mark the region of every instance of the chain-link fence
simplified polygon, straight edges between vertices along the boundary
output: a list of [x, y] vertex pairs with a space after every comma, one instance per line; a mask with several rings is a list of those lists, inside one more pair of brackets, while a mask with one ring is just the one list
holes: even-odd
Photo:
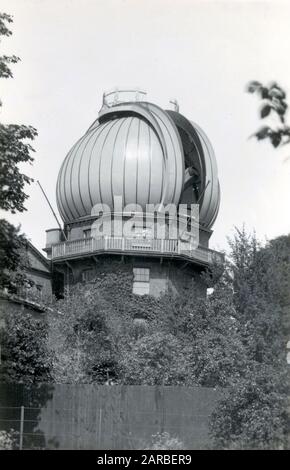
[[[155, 445], [157, 440], [170, 447], [174, 445], [180, 448], [190, 448], [189, 443], [184, 442], [184, 430], [182, 426], [183, 417], [176, 413], [166, 413], [166, 421], [163, 411], [158, 413], [154, 412], [135, 411], [133, 420], [128, 421], [121, 410], [118, 416], [108, 416], [105, 410], [99, 409], [94, 410], [94, 417], [90, 416], [89, 423], [85, 416], [77, 420], [73, 409], [62, 409], [61, 416], [57, 413], [49, 419], [47, 417], [41, 418], [41, 408], [27, 407], [22, 406], [18, 407], [0, 407], [1, 414], [0, 423], [0, 449], [6, 447], [1, 442], [1, 438], [8, 442], [8, 448], [21, 450], [28, 449], [103, 449], [107, 448], [140, 449], [150, 448]], [[206, 423], [208, 415], [196, 415], [192, 420], [192, 430], [196, 427], [197, 423]], [[184, 427], [188, 429], [188, 420], [186, 418]], [[203, 430], [199, 429], [199, 434]], [[171, 422], [167, 423], [169, 418]]]

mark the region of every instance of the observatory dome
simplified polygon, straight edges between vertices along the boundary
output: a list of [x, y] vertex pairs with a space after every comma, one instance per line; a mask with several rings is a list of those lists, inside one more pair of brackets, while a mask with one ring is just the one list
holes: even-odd
[[201, 129], [176, 111], [166, 111], [151, 103], [136, 101], [120, 101], [109, 104], [105, 101], [97, 119], [88, 130], [74, 145], [64, 160], [59, 173], [57, 184], [57, 202], [60, 214], [66, 223], [91, 215], [92, 208], [97, 204], [105, 204], [113, 210], [114, 196], [122, 196], [123, 206], [130, 204], [140, 204], [144, 210], [146, 204], [178, 204], [183, 201], [186, 194], [194, 194], [190, 202], [200, 203], [200, 222], [207, 227], [211, 226], [217, 215], [220, 197], [216, 163], [213, 150], [207, 138]]

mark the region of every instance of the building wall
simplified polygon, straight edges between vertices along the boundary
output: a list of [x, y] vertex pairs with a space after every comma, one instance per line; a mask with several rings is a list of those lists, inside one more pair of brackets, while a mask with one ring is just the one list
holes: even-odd
[[20, 294], [25, 297], [33, 297], [41, 299], [52, 295], [52, 283], [51, 268], [50, 264], [46, 258], [29, 242], [26, 248], [26, 252], [27, 262], [28, 266], [26, 270], [27, 277], [34, 282], [34, 286], [29, 289], [24, 290], [20, 288]]
[[44, 297], [51, 296], [52, 292], [52, 288], [51, 279], [52, 278], [43, 276], [41, 273], [30, 272], [29, 271], [28, 276], [35, 284], [35, 286], [30, 289], [31, 293], [40, 294], [40, 297]]
[[39, 259], [37, 257], [32, 251], [28, 250], [27, 251], [28, 260], [30, 268], [40, 270], [47, 273], [50, 273], [49, 267], [42, 261]]
[[22, 302], [16, 298], [15, 299], [2, 296], [0, 296], [0, 327], [4, 327], [4, 317], [6, 314], [11, 315], [15, 314], [15, 312], [19, 312], [28, 313], [37, 318], [41, 318], [43, 316], [43, 312], [38, 309], [36, 309], [33, 303], [26, 302]]
[[[133, 268], [145, 268], [150, 269], [149, 294], [153, 296], [158, 297], [170, 290], [177, 294], [196, 291], [196, 295], [205, 295], [206, 289], [200, 276], [200, 270], [196, 267], [177, 260], [171, 260], [156, 258], [128, 256], [127, 257], [103, 255], [96, 258], [89, 257], [76, 260], [70, 260], [69, 264], [70, 268], [66, 265], [57, 265], [63, 271], [66, 285], [72, 285], [78, 282], [85, 282], [84, 276], [90, 276], [90, 280], [104, 272], [114, 272], [118, 267], [122, 266], [125, 271], [132, 274], [132, 290], [134, 281]], [[89, 269], [92, 273], [87, 273]]]

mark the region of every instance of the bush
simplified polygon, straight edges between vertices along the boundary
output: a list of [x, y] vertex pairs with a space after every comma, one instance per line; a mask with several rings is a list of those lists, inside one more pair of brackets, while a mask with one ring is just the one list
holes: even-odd
[[145, 335], [136, 341], [132, 342], [130, 347], [125, 351], [121, 360], [122, 382], [129, 385], [175, 385], [184, 384], [186, 380], [186, 358], [182, 350], [182, 345], [177, 338], [170, 334], [159, 332], [148, 335]]
[[146, 446], [144, 450], [184, 450], [184, 445], [181, 440], [180, 440], [176, 437], [171, 436], [168, 432], [159, 432], [153, 435], [152, 434], [151, 442]]
[[45, 318], [37, 319], [28, 313], [16, 311], [5, 315], [5, 325], [1, 332], [2, 357], [1, 372], [2, 380], [9, 382], [20, 382], [24, 383], [45, 382], [49, 381], [51, 377], [50, 373], [51, 369], [51, 354], [48, 348], [48, 327]]
[[15, 448], [16, 444], [16, 434], [14, 430], [12, 428], [10, 431], [0, 430], [0, 450], [11, 450]]
[[214, 438], [214, 443], [217, 448], [263, 449], [282, 449], [287, 447], [287, 438], [289, 421], [287, 410], [288, 402], [287, 377], [270, 367], [257, 365], [257, 370], [252, 370], [247, 377], [240, 380], [229, 389], [213, 414], [211, 424], [211, 431]]

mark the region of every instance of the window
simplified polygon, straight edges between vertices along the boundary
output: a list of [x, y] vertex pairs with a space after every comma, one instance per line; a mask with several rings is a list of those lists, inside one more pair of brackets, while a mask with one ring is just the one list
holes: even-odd
[[84, 282], [88, 282], [92, 281], [95, 277], [95, 273], [94, 269], [87, 269], [82, 272], [82, 281]]
[[84, 238], [90, 238], [91, 236], [91, 229], [85, 229], [87, 230], [83, 230], [83, 234]]
[[133, 268], [133, 273], [134, 277], [133, 282], [133, 293], [137, 295], [144, 295], [149, 294], [150, 280], [150, 269], [148, 268]]

